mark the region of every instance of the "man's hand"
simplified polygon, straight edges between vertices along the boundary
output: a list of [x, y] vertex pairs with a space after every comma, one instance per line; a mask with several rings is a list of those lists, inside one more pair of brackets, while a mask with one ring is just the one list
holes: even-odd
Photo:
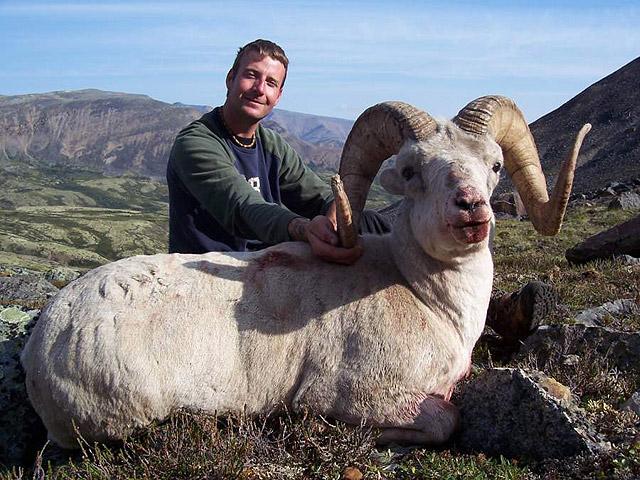
[[[301, 218], [297, 218], [291, 221], [288, 227], [290, 236], [295, 240], [304, 241], [310, 244], [312, 250], [315, 255], [323, 260], [330, 262], [348, 265], [353, 264], [363, 253], [362, 245], [358, 244], [354, 248], [348, 249], [338, 247], [339, 241], [334, 222], [328, 216], [318, 215], [312, 220]], [[335, 212], [333, 217], [335, 220]]]

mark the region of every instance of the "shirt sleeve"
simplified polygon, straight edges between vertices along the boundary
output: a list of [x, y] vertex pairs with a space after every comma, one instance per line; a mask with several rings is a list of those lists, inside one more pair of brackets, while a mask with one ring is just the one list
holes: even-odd
[[183, 131], [177, 138], [171, 154], [174, 169], [188, 190], [229, 233], [246, 239], [259, 240], [270, 245], [291, 240], [288, 231], [288, 225], [291, 220], [300, 216], [276, 204], [266, 202], [259, 193], [252, 188], [236, 169], [232, 154], [219, 138], [214, 137], [196, 127]]

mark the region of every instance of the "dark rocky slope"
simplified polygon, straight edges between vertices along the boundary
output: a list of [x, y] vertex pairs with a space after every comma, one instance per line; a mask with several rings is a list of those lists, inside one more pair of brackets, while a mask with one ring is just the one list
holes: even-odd
[[590, 123], [594, 126], [586, 139], [581, 152], [575, 178], [574, 192], [583, 193], [599, 188], [604, 184], [618, 180], [624, 181], [640, 176], [640, 57], [639, 57], [586, 89], [563, 105], [531, 124], [531, 130], [536, 140], [544, 169], [552, 173], [557, 172], [579, 128], [585, 123]]

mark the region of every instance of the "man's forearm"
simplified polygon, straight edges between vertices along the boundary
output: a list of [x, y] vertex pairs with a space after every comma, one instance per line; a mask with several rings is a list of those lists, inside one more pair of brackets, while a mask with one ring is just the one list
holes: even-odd
[[301, 217], [292, 219], [288, 226], [288, 231], [290, 236], [292, 240], [297, 241], [301, 241], [308, 242], [306, 230], [307, 226], [310, 222], [308, 219]]

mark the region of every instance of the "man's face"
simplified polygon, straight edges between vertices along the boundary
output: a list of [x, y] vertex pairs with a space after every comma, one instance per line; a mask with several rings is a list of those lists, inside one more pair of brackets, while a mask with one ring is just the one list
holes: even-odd
[[282, 93], [282, 84], [285, 78], [285, 69], [282, 63], [268, 56], [263, 57], [253, 50], [243, 56], [234, 77], [231, 71], [227, 74], [226, 83], [228, 91], [225, 107], [231, 109], [234, 114], [257, 121], [261, 120], [271, 112], [278, 102]]

